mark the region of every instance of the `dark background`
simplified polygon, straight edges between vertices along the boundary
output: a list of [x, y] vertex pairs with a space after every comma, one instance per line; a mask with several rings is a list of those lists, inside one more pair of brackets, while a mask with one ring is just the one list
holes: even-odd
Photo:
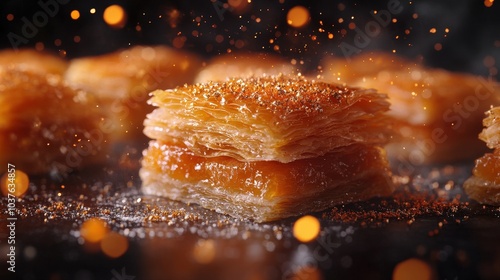
[[[94, 0], [42, 0], [36, 1], [2, 0], [0, 11], [1, 48], [12, 48], [8, 33], [23, 36], [23, 27], [26, 21], [34, 22], [34, 16], [43, 10], [41, 3], [57, 4], [57, 12], [49, 15], [46, 24], [36, 28], [36, 34], [20, 43], [18, 47], [35, 47], [56, 51], [69, 58], [106, 53], [135, 44], [161, 44], [173, 46], [176, 39], [182, 43], [175, 46], [209, 57], [229, 51], [244, 50], [277, 53], [288, 58], [295, 58], [310, 69], [315, 69], [320, 58], [330, 54], [343, 55], [339, 45], [343, 42], [353, 45], [356, 32], [348, 26], [353, 23], [362, 30], [372, 20], [371, 11], [386, 9], [390, 1], [302, 1], [292, 0], [260, 1], [254, 0], [242, 10], [229, 5], [239, 0], [143, 1], [121, 0], [110, 1]], [[381, 29], [361, 51], [383, 50], [414, 58], [422, 58], [428, 65], [498, 78], [495, 62], [500, 61], [500, 2], [489, 5], [481, 0], [453, 0], [437, 1], [428, 0], [424, 1], [400, 1], [402, 12], [392, 16], [396, 21]], [[127, 20], [123, 28], [114, 28], [107, 25], [102, 16], [105, 8], [113, 4], [120, 4], [127, 11]], [[294, 28], [287, 24], [286, 17], [288, 10], [297, 5], [307, 6], [311, 17], [309, 24], [301, 28]], [[78, 20], [71, 19], [70, 12], [77, 9], [81, 14]], [[441, 51], [435, 49], [438, 42], [442, 47]], [[75, 42], [74, 36], [79, 36], [81, 41]], [[89, 13], [91, 8], [97, 9], [94, 14]], [[333, 39], [328, 38], [329, 33], [334, 35]], [[435, 27], [435, 34], [429, 31]]]

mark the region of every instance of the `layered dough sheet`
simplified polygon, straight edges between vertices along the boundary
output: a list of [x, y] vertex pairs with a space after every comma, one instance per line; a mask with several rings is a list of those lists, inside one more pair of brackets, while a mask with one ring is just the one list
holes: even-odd
[[0, 164], [6, 166], [8, 162], [15, 164], [20, 169], [30, 173], [62, 172], [79, 168], [83, 160], [89, 164], [106, 161], [106, 152], [109, 144], [100, 130], [103, 114], [99, 111], [95, 97], [85, 92], [77, 91], [63, 83], [60, 76], [54, 75], [42, 75], [37, 71], [32, 72], [20, 70], [16, 68], [0, 69], [0, 116]]
[[323, 210], [334, 205], [369, 199], [373, 197], [390, 195], [393, 191], [390, 174], [385, 154], [381, 148], [357, 144], [343, 147], [321, 156], [297, 160], [289, 163], [274, 161], [240, 161], [229, 156], [205, 157], [196, 155], [189, 148], [152, 140], [149, 147], [144, 153], [140, 175], [143, 182], [143, 189], [144, 194], [163, 196], [188, 203], [196, 203], [206, 208], [242, 219], [251, 219], [259, 222], [275, 220], [287, 217]]
[[334, 149], [357, 143], [374, 144], [386, 143], [390, 135], [390, 124], [384, 115], [390, 106], [385, 97], [374, 90], [358, 89], [320, 82], [314, 83], [302, 78], [291, 78], [287, 76], [233, 79], [226, 82], [211, 82], [203, 84], [188, 85], [170, 90], [154, 91], [150, 103], [157, 107], [145, 121], [145, 134], [154, 139], [182, 142], [198, 155], [210, 157], [227, 156], [246, 161], [274, 160], [287, 163], [298, 159], [320, 156]]
[[479, 138], [485, 142], [489, 148], [494, 149], [494, 152], [486, 153], [483, 156], [476, 160], [473, 170], [473, 174], [464, 184], [464, 188], [469, 197], [481, 203], [497, 205], [500, 205], [500, 129], [500, 107], [495, 107], [487, 111], [487, 115], [483, 122], [485, 127], [479, 136]]
[[337, 204], [368, 199], [372, 197], [389, 195], [393, 189], [390, 173], [385, 155], [380, 146], [386, 143], [391, 136], [390, 124], [384, 116], [389, 106], [385, 95], [373, 91], [308, 80], [300, 76], [281, 76], [236, 78], [223, 82], [211, 82], [155, 91], [150, 101], [156, 108], [145, 121], [145, 134], [152, 138], [149, 148], [144, 151], [140, 176], [143, 182], [143, 191], [148, 194], [159, 195], [189, 203], [196, 203], [206, 208], [239, 218], [263, 222], [325, 209]]
[[483, 143], [477, 139], [477, 134], [482, 130], [481, 123], [485, 112], [491, 105], [500, 105], [500, 87], [496, 82], [477, 76], [427, 67], [420, 62], [408, 60], [395, 55], [382, 53], [366, 53], [353, 57], [349, 62], [343, 58], [325, 57], [322, 61], [322, 76], [327, 81], [367, 88], [373, 88], [380, 92], [388, 94], [391, 104], [391, 108], [388, 112], [400, 137], [393, 139], [390, 144], [386, 146], [389, 158], [399, 161], [403, 161], [415, 166], [431, 163], [446, 163], [474, 158], [485, 151]]

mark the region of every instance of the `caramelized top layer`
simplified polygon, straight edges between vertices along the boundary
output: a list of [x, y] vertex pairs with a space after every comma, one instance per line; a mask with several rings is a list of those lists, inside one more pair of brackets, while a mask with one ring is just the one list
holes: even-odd
[[492, 149], [500, 149], [500, 107], [494, 107], [486, 112], [487, 116], [483, 121], [483, 124], [485, 127], [479, 136], [480, 139], [487, 143], [487, 146]]
[[0, 51], [0, 68], [16, 69], [20, 71], [25, 71], [34, 72], [42, 74], [48, 74], [63, 75], [68, 65], [67, 61], [50, 53], [37, 51], [30, 49], [25, 49], [15, 50], [8, 49]]
[[102, 97], [127, 99], [131, 98], [145, 102], [145, 96], [152, 90], [160, 88], [169, 88], [193, 81], [195, 73], [202, 63], [197, 56], [189, 53], [162, 46], [135, 46], [130, 48], [98, 56], [85, 57], [72, 60], [65, 76], [67, 82], [74, 86], [78, 87]]
[[151, 104], [160, 107], [149, 115], [145, 122], [145, 134], [154, 139], [182, 142], [199, 155], [208, 156], [219, 156], [224, 155], [244, 160], [275, 160], [283, 162], [325, 154], [335, 148], [356, 143], [384, 143], [389, 133], [389, 127], [382, 114], [390, 107], [385, 95], [379, 94], [374, 90], [350, 88], [334, 84], [312, 81], [296, 76], [275, 76], [241, 79], [231, 79], [226, 82], [213, 82], [184, 86], [171, 90], [153, 92]]
[[[469, 115], [478, 116], [488, 109], [490, 105], [499, 104], [499, 98], [500, 86], [494, 82], [470, 74], [452, 72], [441, 69], [429, 68], [417, 61], [411, 61], [395, 55], [375, 52], [376, 53], [365, 53], [353, 57], [349, 62], [345, 58], [325, 57], [322, 62], [323, 68], [323, 73], [325, 80], [367, 88], [375, 88], [380, 92], [388, 94], [391, 104], [391, 109], [388, 114], [398, 120], [413, 125], [427, 125], [436, 124], [440, 127], [448, 126], [452, 120], [454, 125], [460, 126], [455, 115], [472, 120]], [[479, 105], [471, 103], [470, 99], [479, 101]]]
[[[193, 85], [185, 85], [172, 90], [166, 90], [173, 93], [177, 92], [187, 96], [193, 101], [197, 101], [201, 99], [211, 102], [211, 106], [218, 106], [222, 107], [236, 103], [244, 103], [248, 106], [255, 107], [256, 110], [264, 110], [274, 115], [278, 115], [281, 119], [285, 119], [287, 115], [298, 112], [308, 115], [317, 115], [322, 113], [326, 109], [337, 109], [348, 106], [352, 102], [360, 95], [375, 95], [375, 92], [370, 90], [361, 90], [357, 88], [350, 88], [336, 84], [321, 82], [310, 81], [300, 76], [295, 76], [289, 77], [280, 75], [278, 76], [254, 77], [243, 79], [230, 79], [226, 82], [214, 82], [200, 83]], [[162, 91], [155, 91], [151, 100], [152, 105], [161, 107], [164, 102]], [[381, 108], [373, 107], [374, 111]]]

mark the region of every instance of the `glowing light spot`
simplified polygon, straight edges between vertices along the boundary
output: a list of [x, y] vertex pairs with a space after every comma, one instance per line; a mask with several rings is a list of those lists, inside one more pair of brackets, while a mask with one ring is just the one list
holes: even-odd
[[219, 34], [220, 35], [216, 35], [215, 40], [217, 43], [222, 43], [224, 40], [224, 36]]
[[354, 30], [356, 26], [357, 25], [353, 22], [349, 23], [348, 27], [350, 30]]
[[103, 220], [97, 218], [93, 218], [88, 220], [83, 223], [80, 229], [80, 235], [83, 237], [86, 242], [95, 243], [100, 242], [106, 235], [109, 231], [106, 224]]
[[418, 14], [416, 13], [415, 12], [412, 16], [413, 19], [417, 19], [418, 18]]
[[199, 263], [203, 264], [207, 264], [213, 261], [216, 255], [215, 244], [213, 240], [199, 240], [195, 246], [193, 252], [193, 256], [195, 260]]
[[12, 14], [8, 14], [6, 17], [7, 20], [10, 21], [14, 20], [14, 15]]
[[494, 1], [495, 0], [485, 0], [484, 3], [485, 7], [489, 7], [488, 8], [492, 6]]
[[392, 279], [395, 280], [427, 280], [433, 279], [433, 271], [431, 267], [425, 262], [415, 258], [412, 258], [399, 263], [394, 269]]
[[57, 46], [61, 46], [62, 44], [62, 43], [61, 39], [55, 39], [54, 41], [54, 45]]
[[77, 10], [73, 10], [72, 12], [71, 10], [70, 17], [74, 20], [76, 20], [80, 18], [80, 12]]
[[328, 33], [328, 39], [333, 39], [334, 38], [334, 34], [330, 33]]
[[185, 42], [188, 39], [184, 36], [179, 36], [175, 38], [174, 37], [172, 44], [175, 48], [182, 48], [184, 46]]
[[437, 31], [437, 29], [435, 28], [431, 28], [429, 31], [430, 33], [435, 34]]
[[495, 58], [492, 56], [487, 56], [483, 59], [483, 63], [486, 67], [490, 68], [494, 66], [495, 64]]
[[314, 240], [318, 235], [320, 231], [320, 223], [317, 218], [307, 215], [300, 218], [294, 223], [293, 230], [293, 234], [298, 241], [304, 242], [308, 242]]
[[1, 177], [0, 182], [0, 188], [3, 195], [6, 196], [9, 194], [13, 195], [17, 197], [21, 197], [27, 192], [29, 185], [29, 178], [27, 174], [20, 170], [16, 169], [14, 172], [6, 173]]
[[434, 49], [437, 51], [441, 51], [442, 49], [442, 44], [441, 43], [437, 43], [434, 45]]
[[95, 8], [91, 8], [90, 11], [91, 14], [95, 14], [96, 13], [96, 9]]
[[79, 36], [74, 36], [73, 40], [75, 43], [79, 43], [81, 41], [81, 37]]
[[[35, 49], [38, 51], [42, 51], [44, 48], [44, 43], [42, 42], [37, 42], [35, 45]], [[49, 144], [48, 142], [47, 144]]]
[[103, 16], [104, 21], [109, 25], [113, 27], [117, 27], [120, 28], [124, 26], [126, 21], [126, 14], [124, 10], [121, 6], [117, 5], [111, 5], [105, 9]]
[[445, 33], [449, 33], [450, 29], [449, 31], [449, 28], [445, 28]]
[[128, 250], [128, 246], [129, 246], [127, 238], [115, 232], [109, 232], [101, 241], [100, 246], [103, 253], [112, 258], [117, 258], [121, 256]]
[[288, 11], [287, 16], [287, 22], [290, 26], [298, 28], [301, 27], [305, 26], [309, 21], [310, 20], [310, 16], [309, 12], [305, 7], [301, 6], [296, 6], [294, 7]]

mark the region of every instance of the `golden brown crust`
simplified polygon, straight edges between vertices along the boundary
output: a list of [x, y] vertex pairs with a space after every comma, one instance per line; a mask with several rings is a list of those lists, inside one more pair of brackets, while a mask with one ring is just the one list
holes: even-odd
[[486, 112], [487, 117], [483, 120], [484, 130], [480, 133], [479, 138], [486, 143], [489, 148], [494, 149], [500, 149], [500, 107], [494, 107]]
[[[393, 120], [395, 129], [402, 130], [402, 137], [395, 138], [388, 150], [390, 158], [403, 158], [416, 166], [427, 163], [436, 162], [447, 162], [473, 158], [484, 152], [484, 145], [475, 137], [481, 130], [481, 121], [484, 113], [491, 105], [500, 104], [499, 94], [500, 86], [494, 82], [472, 75], [425, 67], [420, 62], [408, 60], [395, 55], [382, 53], [365, 53], [352, 58], [348, 63], [344, 58], [326, 57], [323, 62], [323, 75], [326, 80], [368, 88], [373, 88], [388, 95], [391, 102], [391, 110], [387, 113]], [[418, 160], [412, 161], [412, 154], [418, 154]]]
[[500, 205], [500, 185], [496, 184], [495, 183], [477, 176], [472, 176], [464, 182], [464, 189], [470, 199], [478, 201], [479, 203], [493, 205]]
[[31, 72], [19, 71], [15, 69], [0, 69], [0, 125], [0, 165], [10, 163], [30, 174], [42, 172], [72, 170], [86, 164], [104, 160], [106, 155], [101, 152], [105, 149], [105, 136], [100, 130], [101, 116], [97, 108], [97, 104], [93, 96], [81, 91], [76, 91], [62, 83], [60, 77]]
[[146, 102], [150, 91], [157, 89], [166, 89], [192, 82], [195, 74], [201, 65], [201, 61], [196, 55], [178, 50], [162, 46], [137, 46], [103, 55], [73, 59], [65, 75], [66, 81], [74, 87], [90, 92], [98, 97], [103, 112], [107, 112], [106, 120], [113, 136], [113, 141], [126, 141], [142, 139], [143, 122], [145, 117], [152, 109]]
[[207, 158], [198, 156], [185, 147], [151, 140], [149, 148], [144, 153], [140, 175], [143, 183], [142, 190], [146, 194], [163, 196], [188, 203], [196, 203], [206, 208], [242, 219], [251, 219], [258, 222], [277, 220], [283, 218], [327, 209], [333, 205], [368, 199], [373, 197], [390, 195], [393, 190], [388, 166], [384, 153], [380, 148], [361, 145], [354, 145], [341, 148], [319, 157], [298, 160], [288, 163], [282, 163], [273, 161], [244, 162], [228, 157]]
[[24, 49], [16, 50], [6, 49], [4, 50], [0, 50], [0, 67], [11, 69], [15, 68], [19, 71], [23, 71], [34, 72], [42, 74], [49, 74], [62, 76], [67, 68], [69, 63], [64, 59], [52, 54], [48, 52], [38, 51], [30, 49]]
[[183, 142], [199, 155], [208, 156], [218, 156], [225, 155], [245, 160], [273, 160], [288, 162], [298, 159], [321, 155], [336, 148], [356, 143], [374, 144], [386, 142], [391, 130], [383, 115], [389, 105], [384, 96], [372, 90], [349, 88], [329, 83], [310, 81], [304, 78], [295, 76], [275, 76], [243, 79], [231, 79], [226, 82], [212, 82], [181, 87], [171, 90], [154, 92], [150, 103], [159, 107], [145, 119], [145, 134], [154, 139]]

